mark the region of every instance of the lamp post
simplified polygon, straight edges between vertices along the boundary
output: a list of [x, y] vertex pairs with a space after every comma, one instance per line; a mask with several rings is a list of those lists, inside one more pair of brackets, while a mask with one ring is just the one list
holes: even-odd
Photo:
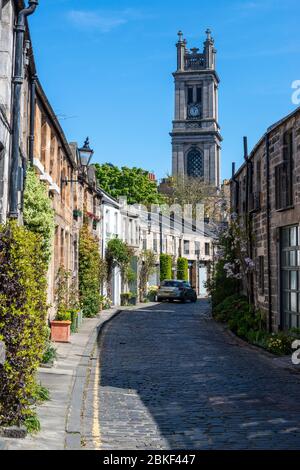
[[90, 147], [89, 138], [87, 137], [84, 143], [83, 147], [82, 147], [78, 149], [81, 167], [82, 167], [84, 171], [87, 169], [93, 156], [94, 152]]
[[[79, 148], [78, 150], [80, 165], [80, 169], [82, 173], [82, 176], [85, 176], [87, 174], [87, 170], [88, 168], [94, 152], [95, 151], [90, 148], [89, 138], [87, 137], [84, 143], [83, 147]], [[61, 181], [62, 184], [75, 183], [80, 182], [80, 178], [79, 176], [77, 180], [62, 178]]]

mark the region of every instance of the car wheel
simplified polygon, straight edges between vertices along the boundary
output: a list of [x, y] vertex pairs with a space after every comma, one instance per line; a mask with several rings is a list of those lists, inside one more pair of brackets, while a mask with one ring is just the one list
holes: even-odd
[[182, 298], [181, 301], [181, 303], [185, 303], [186, 302], [186, 298]]
[[173, 303], [174, 300], [172, 299], [168, 299], [170, 303]]
[[196, 303], [197, 301], [197, 297], [193, 298], [191, 301], [192, 303]]

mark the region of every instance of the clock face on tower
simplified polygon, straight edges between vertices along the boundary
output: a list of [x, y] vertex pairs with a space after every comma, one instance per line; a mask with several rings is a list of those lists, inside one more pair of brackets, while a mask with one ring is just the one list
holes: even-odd
[[199, 105], [195, 104], [193, 104], [189, 107], [188, 111], [189, 117], [194, 118], [198, 118], [200, 116], [200, 112]]

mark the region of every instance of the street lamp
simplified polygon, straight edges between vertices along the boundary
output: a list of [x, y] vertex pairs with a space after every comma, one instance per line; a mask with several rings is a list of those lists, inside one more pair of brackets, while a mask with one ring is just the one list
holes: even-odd
[[87, 137], [84, 143], [83, 147], [78, 149], [81, 167], [85, 170], [89, 165], [94, 152], [90, 147], [89, 140], [89, 138]]
[[[88, 167], [92, 158], [94, 152], [90, 147], [89, 140], [88, 136], [84, 143], [83, 147], [78, 149], [80, 164], [80, 168], [82, 171], [83, 175], [85, 175]], [[61, 183], [66, 185], [69, 183], [76, 183], [81, 181], [82, 180], [82, 176], [79, 171], [79, 175], [78, 180], [76, 180], [64, 178], [61, 179]], [[81, 175], [81, 180], [80, 178]]]

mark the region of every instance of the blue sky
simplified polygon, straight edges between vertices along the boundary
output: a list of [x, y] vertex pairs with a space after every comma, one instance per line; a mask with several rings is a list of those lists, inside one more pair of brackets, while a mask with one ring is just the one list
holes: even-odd
[[217, 50], [217, 70], [221, 79], [219, 108], [222, 133], [224, 139], [222, 151], [222, 178], [228, 178], [231, 172], [231, 162], [242, 163], [242, 137], [247, 134], [251, 150], [267, 127], [295, 108], [291, 100], [291, 83], [300, 78], [300, 43], [299, 28], [300, 12], [298, 0], [217, 0], [213, 1], [201, 0], [106, 0], [102, 1], [82, 0], [41, 0], [37, 12], [29, 19], [39, 77], [69, 140], [81, 143], [88, 134], [95, 152], [94, 162], [111, 162], [118, 165], [141, 166], [162, 177], [171, 171], [171, 146], [169, 134], [173, 117], [173, 72], [176, 67], [176, 52], [177, 30], [182, 29], [190, 47], [202, 47], [207, 26], [211, 28]]

